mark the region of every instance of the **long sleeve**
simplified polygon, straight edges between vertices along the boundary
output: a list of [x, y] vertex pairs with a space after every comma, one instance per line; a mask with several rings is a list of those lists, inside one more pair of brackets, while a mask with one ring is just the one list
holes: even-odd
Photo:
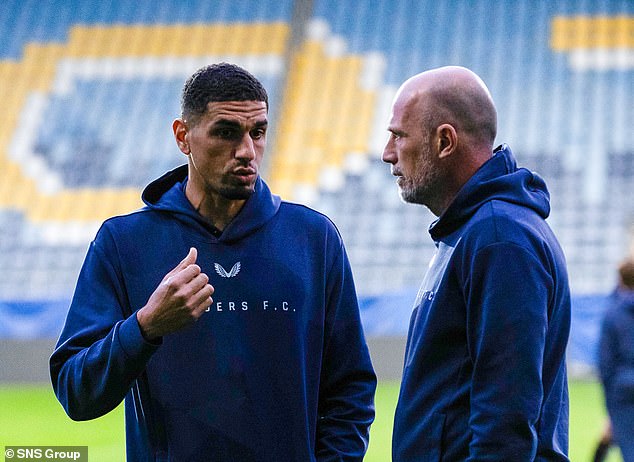
[[104, 240], [108, 243], [110, 236], [102, 229], [96, 240], [91, 244], [82, 268], [64, 327], [55, 350], [50, 359], [50, 371], [54, 391], [68, 415], [75, 420], [87, 420], [102, 416], [117, 406], [123, 399], [136, 379], [144, 369], [149, 359], [158, 347], [143, 340], [135, 315], [127, 304], [123, 284], [118, 273], [108, 259], [101, 246]]
[[342, 246], [340, 252], [328, 275], [327, 294], [327, 304], [324, 339], [324, 355], [321, 376], [316, 444], [316, 456], [318, 461], [361, 461], [367, 449], [369, 434], [369, 428], [374, 419], [374, 395], [376, 387], [376, 379], [361, 325], [357, 300], [352, 275], [345, 251]]
[[617, 339], [610, 312], [608, 311], [603, 319], [600, 333], [598, 355], [598, 367], [601, 380], [604, 387], [608, 393], [613, 383], [613, 378], [616, 371], [617, 356], [619, 349]]
[[468, 312], [468, 347], [473, 365], [469, 426], [472, 434], [469, 449], [469, 461], [502, 460], [535, 460], [538, 449], [538, 429], [536, 425], [541, 414], [544, 396], [543, 375], [546, 339], [549, 334], [549, 321], [548, 304], [553, 292], [553, 281], [544, 264], [526, 249], [513, 244], [499, 243], [482, 248], [473, 258], [469, 266], [470, 276], [466, 286], [465, 295]]

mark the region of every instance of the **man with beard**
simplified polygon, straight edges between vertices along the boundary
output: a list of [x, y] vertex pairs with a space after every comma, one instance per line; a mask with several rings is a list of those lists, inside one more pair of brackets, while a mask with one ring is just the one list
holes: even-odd
[[172, 124], [176, 143], [188, 162], [151, 183], [143, 192], [144, 209], [105, 221], [89, 248], [61, 337], [50, 361], [53, 388], [67, 413], [75, 420], [93, 419], [107, 413], [125, 399], [127, 461], [361, 461], [367, 448], [369, 427], [374, 417], [373, 399], [376, 382], [360, 322], [353, 279], [341, 236], [328, 218], [301, 205], [287, 203], [271, 193], [259, 173], [265, 147], [268, 124], [268, 96], [260, 82], [244, 69], [225, 63], [202, 67], [185, 82], [181, 104], [182, 116]]
[[394, 100], [383, 160], [391, 165], [403, 201], [427, 206], [438, 218], [428, 229], [437, 249], [418, 294], [411, 318], [400, 395], [395, 416], [393, 439], [393, 459], [398, 462], [451, 461], [568, 461], [568, 397], [565, 356], [570, 324], [570, 292], [563, 252], [545, 220], [550, 213], [549, 195], [543, 180], [536, 174], [519, 167], [507, 145], [493, 149], [497, 126], [496, 110], [490, 94], [482, 80], [468, 69], [453, 66], [426, 71], [411, 78], [402, 85]]

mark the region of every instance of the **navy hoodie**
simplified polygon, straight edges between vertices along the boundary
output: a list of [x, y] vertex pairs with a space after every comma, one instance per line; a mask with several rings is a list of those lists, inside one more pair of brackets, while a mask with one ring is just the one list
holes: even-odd
[[609, 306], [605, 314], [602, 324], [599, 346], [598, 366], [601, 380], [604, 388], [605, 402], [612, 426], [612, 432], [614, 440], [619, 446], [624, 462], [631, 462], [634, 458], [634, 310], [634, 290], [625, 286], [619, 286], [612, 295]]
[[[360, 461], [367, 447], [369, 427], [374, 417], [373, 399], [376, 382], [361, 326], [353, 280], [342, 240], [333, 224], [325, 216], [300, 205], [283, 202], [259, 178], [254, 193], [221, 235], [192, 208], [184, 193], [188, 168], [182, 165], [149, 185], [142, 195], [147, 207], [128, 215], [109, 219], [103, 224], [88, 251], [58, 345], [50, 360], [52, 382], [56, 395], [70, 417], [76, 420], [92, 419], [106, 414], [125, 399], [127, 461], [299, 461]], [[142, 336], [135, 316], [167, 273], [182, 260], [191, 246], [198, 249], [197, 263], [215, 288], [212, 307], [194, 324], [178, 332], [164, 336], [158, 344], [148, 343]]]
[[600, 376], [604, 387], [607, 406], [609, 411], [617, 409], [626, 405], [632, 406], [634, 402], [634, 290], [624, 287], [620, 287], [612, 294], [611, 303], [606, 312], [602, 323], [599, 347], [599, 354], [598, 363]]
[[395, 462], [459, 461], [567, 461], [568, 431], [568, 397], [565, 356], [570, 324], [570, 293], [563, 252], [545, 220], [549, 213], [549, 195], [542, 179], [526, 169], [518, 169], [509, 148], [503, 145], [461, 189], [449, 207], [429, 228], [437, 249], [420, 289], [411, 318], [400, 394], [395, 417], [393, 454]]

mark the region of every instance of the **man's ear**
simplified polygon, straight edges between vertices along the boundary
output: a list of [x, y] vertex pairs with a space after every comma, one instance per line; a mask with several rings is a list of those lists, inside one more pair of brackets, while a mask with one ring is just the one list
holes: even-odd
[[438, 156], [440, 159], [448, 157], [454, 153], [456, 149], [458, 141], [457, 137], [457, 133], [454, 127], [450, 124], [445, 123], [439, 126], [436, 130], [438, 152]]
[[189, 155], [191, 151], [187, 138], [188, 132], [188, 128], [186, 122], [179, 118], [174, 120], [172, 126], [174, 135], [177, 145], [183, 154]]

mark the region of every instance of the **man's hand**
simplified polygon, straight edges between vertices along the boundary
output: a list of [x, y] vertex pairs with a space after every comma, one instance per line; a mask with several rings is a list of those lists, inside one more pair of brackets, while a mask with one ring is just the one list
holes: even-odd
[[147, 340], [152, 340], [181, 329], [196, 321], [207, 309], [211, 305], [214, 288], [210, 285], [208, 276], [201, 272], [201, 268], [195, 264], [197, 257], [197, 248], [191, 248], [187, 256], [173, 269], [166, 275], [150, 297], [146, 305], [137, 312], [137, 319], [142, 333]]

